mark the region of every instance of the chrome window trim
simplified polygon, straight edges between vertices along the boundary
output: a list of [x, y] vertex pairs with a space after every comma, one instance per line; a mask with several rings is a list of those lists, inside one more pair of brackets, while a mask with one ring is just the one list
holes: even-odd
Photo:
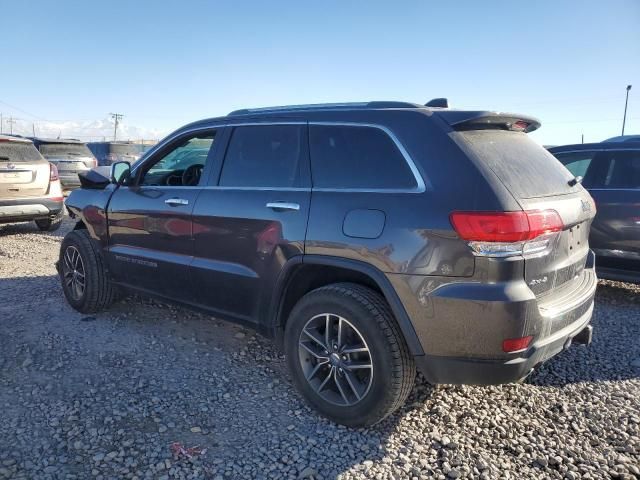
[[558, 154], [558, 155], [562, 154], [575, 153], [584, 153], [607, 152], [631, 151], [640, 151], [640, 149], [636, 148], [597, 148], [593, 149], [571, 150], [566, 150], [555, 152], [548, 152], [554, 155]]
[[278, 191], [305, 192], [310, 192], [313, 190], [309, 187], [261, 187], [239, 186], [204, 186], [199, 188], [206, 190], [218, 190], [225, 191], [223, 190], [254, 191]]
[[[149, 153], [149, 159], [159, 150], [176, 139], [183, 136], [204, 131], [220, 129], [227, 127], [254, 126], [293, 125], [307, 125], [361, 127], [376, 128], [383, 131], [392, 141], [398, 149], [406, 162], [416, 181], [416, 187], [395, 189], [389, 188], [380, 189], [376, 188], [319, 188], [293, 187], [289, 188], [281, 187], [247, 187], [213, 186], [175, 187], [179, 188], [197, 188], [227, 190], [256, 190], [279, 191], [306, 191], [329, 192], [358, 193], [423, 193], [432, 187], [425, 182], [414, 161], [404, 146], [393, 132], [387, 127], [382, 125], [363, 122], [333, 121], [273, 121], [255, 122], [233, 122], [197, 127], [175, 133], [167, 137], [156, 145]], [[133, 175], [146, 161], [134, 166], [131, 171]]]

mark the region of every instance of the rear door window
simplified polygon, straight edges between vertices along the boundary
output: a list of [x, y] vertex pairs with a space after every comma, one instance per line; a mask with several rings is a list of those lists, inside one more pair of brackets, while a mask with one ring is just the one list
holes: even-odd
[[380, 128], [364, 126], [334, 125], [310, 125], [310, 151], [313, 188], [350, 189], [411, 189], [417, 187], [416, 179], [403, 155], [389, 135]]
[[525, 133], [505, 130], [486, 129], [464, 131], [451, 134], [461, 148], [476, 162], [487, 166], [516, 198], [526, 199], [571, 193], [579, 188], [568, 184], [574, 177], [551, 153], [531, 139]]
[[305, 125], [259, 125], [235, 127], [230, 138], [220, 177], [219, 185], [229, 187], [255, 187], [288, 188], [307, 186], [304, 174], [305, 170], [304, 166], [307, 158]]
[[594, 164], [589, 173], [589, 186], [595, 188], [618, 189], [640, 189], [640, 151], [604, 151], [598, 153], [594, 158]]

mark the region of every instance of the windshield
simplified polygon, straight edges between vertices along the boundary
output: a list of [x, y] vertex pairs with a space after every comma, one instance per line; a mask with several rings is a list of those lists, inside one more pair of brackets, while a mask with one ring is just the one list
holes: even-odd
[[47, 143], [40, 145], [40, 151], [44, 157], [54, 157], [69, 156], [74, 157], [78, 156], [85, 157], [93, 157], [93, 155], [87, 146], [83, 144], [61, 143]]
[[33, 144], [29, 143], [7, 142], [0, 142], [0, 161], [21, 162], [29, 162], [43, 160], [40, 154]]

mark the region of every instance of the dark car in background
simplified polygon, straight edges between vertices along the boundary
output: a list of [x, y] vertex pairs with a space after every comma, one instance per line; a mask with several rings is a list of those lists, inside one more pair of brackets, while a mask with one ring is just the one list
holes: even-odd
[[32, 138], [33, 143], [40, 152], [42, 156], [57, 167], [60, 179], [63, 189], [68, 190], [79, 187], [80, 183], [78, 174], [83, 173], [99, 165], [97, 160], [86, 144], [80, 141], [71, 139], [54, 139]]
[[102, 142], [89, 142], [87, 145], [97, 159], [100, 166], [108, 166], [118, 161], [127, 161], [134, 164], [141, 156], [144, 150], [143, 145], [134, 142], [112, 141], [104, 141]]
[[81, 189], [73, 191], [65, 204], [78, 223], [62, 242], [58, 266], [63, 292], [70, 305], [84, 313], [100, 311], [114, 301], [120, 289], [150, 294], [250, 326], [283, 345], [294, 383], [311, 405], [336, 422], [352, 426], [373, 425], [401, 406], [413, 387], [417, 367], [431, 383], [496, 384], [521, 380], [541, 364], [574, 343], [590, 343], [596, 279], [587, 235], [595, 212], [590, 195], [555, 158], [526, 135], [540, 126], [537, 120], [519, 115], [482, 111], [459, 111], [401, 102], [368, 103], [248, 109], [188, 125], [169, 135], [133, 167], [123, 161], [112, 164], [111, 181], [91, 171]]
[[0, 135], [0, 223], [7, 223], [27, 221], [34, 221], [40, 230], [47, 231], [56, 230], [61, 224], [64, 214], [63, 197], [62, 190], [56, 166], [45, 159], [35, 147], [31, 140], [24, 138], [13, 136]]
[[549, 151], [560, 160], [575, 177], [582, 179], [582, 185], [590, 192], [596, 203], [597, 213], [592, 226], [589, 242], [597, 256], [597, 270], [599, 277], [614, 280], [640, 282], [640, 141], [635, 142], [631, 140], [620, 141], [615, 140], [600, 143], [569, 145], [550, 148]]

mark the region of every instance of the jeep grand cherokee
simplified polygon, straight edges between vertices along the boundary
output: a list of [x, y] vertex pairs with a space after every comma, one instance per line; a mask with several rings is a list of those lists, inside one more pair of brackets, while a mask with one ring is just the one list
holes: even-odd
[[594, 258], [587, 241], [595, 207], [589, 194], [553, 156], [527, 136], [540, 122], [526, 116], [483, 111], [452, 111], [440, 100], [424, 106], [401, 102], [376, 102], [237, 110], [223, 117], [195, 122], [169, 135], [132, 168], [124, 161], [112, 165], [111, 182], [94, 171], [83, 179], [85, 187], [72, 193], [66, 204], [79, 223], [62, 243], [58, 266], [67, 302], [83, 313], [105, 309], [122, 289], [151, 294], [252, 327], [283, 344], [295, 386], [315, 408], [334, 421], [353, 426], [375, 424], [403, 404], [412, 387], [417, 367], [431, 383], [493, 384], [518, 381], [573, 342], [588, 343], [595, 288]]

